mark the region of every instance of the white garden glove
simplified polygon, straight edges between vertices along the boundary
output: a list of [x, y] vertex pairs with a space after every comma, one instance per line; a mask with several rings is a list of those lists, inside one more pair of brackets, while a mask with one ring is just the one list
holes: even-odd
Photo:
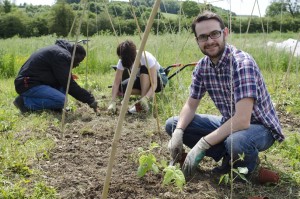
[[203, 158], [205, 155], [206, 150], [210, 148], [212, 146], [207, 142], [205, 141], [203, 137], [202, 137], [191, 150], [189, 153], [188, 153], [182, 168], [184, 173], [185, 177], [188, 177], [192, 175], [195, 171], [200, 162]]
[[172, 133], [172, 137], [169, 142], [168, 144], [168, 148], [171, 154], [172, 159], [176, 162], [176, 161], [181, 160], [181, 158], [183, 147], [183, 133], [184, 135], [183, 129], [179, 128], [176, 128], [174, 132]]
[[128, 111], [128, 112], [132, 114], [143, 113], [147, 113], [149, 110], [149, 98], [146, 96], [145, 96], [140, 99], [132, 106], [131, 107]]
[[137, 112], [148, 112], [149, 110], [149, 98], [146, 96], [142, 97], [136, 104], [135, 103], [136, 109], [139, 109], [136, 107], [140, 105], [141, 110], [137, 110]]
[[114, 113], [116, 112], [116, 101], [111, 101], [109, 105], [108, 110], [109, 112]]

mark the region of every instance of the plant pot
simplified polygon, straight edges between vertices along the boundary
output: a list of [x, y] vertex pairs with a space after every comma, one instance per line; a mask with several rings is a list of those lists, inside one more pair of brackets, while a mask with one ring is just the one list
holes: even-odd
[[258, 177], [258, 181], [263, 184], [268, 183], [277, 184], [279, 181], [279, 177], [278, 173], [275, 172], [265, 168], [260, 168], [259, 170]]

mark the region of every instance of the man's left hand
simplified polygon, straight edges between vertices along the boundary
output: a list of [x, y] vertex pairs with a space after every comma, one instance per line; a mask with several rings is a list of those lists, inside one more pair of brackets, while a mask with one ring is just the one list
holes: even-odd
[[185, 177], [188, 177], [192, 175], [195, 171], [201, 160], [204, 158], [206, 150], [210, 148], [212, 146], [206, 141], [205, 141], [204, 137], [202, 137], [191, 150], [188, 154], [186, 158], [182, 168], [184, 173]]
[[195, 171], [200, 162], [203, 158], [205, 155], [205, 150], [201, 150], [196, 144], [189, 153], [188, 153], [183, 165], [182, 170], [183, 168], [183, 172], [185, 176], [186, 177], [191, 176]]

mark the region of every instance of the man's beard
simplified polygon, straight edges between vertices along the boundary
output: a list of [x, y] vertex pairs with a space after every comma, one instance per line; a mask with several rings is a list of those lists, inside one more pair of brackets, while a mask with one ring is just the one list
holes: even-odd
[[[201, 47], [200, 49], [203, 54], [208, 56], [211, 60], [215, 60], [220, 58], [222, 55], [225, 49], [225, 38], [223, 38], [223, 41], [221, 43], [217, 42], [213, 42], [215, 43], [208, 45], [210, 46], [206, 45], [205, 45], [203, 49]], [[220, 49], [216, 52], [212, 53], [208, 52], [210, 51], [205, 49], [208, 47], [209, 47], [212, 46], [215, 48], [217, 47]]]

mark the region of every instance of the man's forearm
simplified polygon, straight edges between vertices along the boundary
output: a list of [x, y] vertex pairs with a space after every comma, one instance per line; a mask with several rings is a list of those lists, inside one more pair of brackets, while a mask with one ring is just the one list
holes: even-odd
[[224, 124], [214, 131], [206, 136], [205, 135], [205, 140], [211, 145], [215, 145], [221, 142], [231, 134], [231, 132], [233, 133], [249, 128], [249, 126], [242, 125], [240, 121], [237, 118], [233, 117], [232, 118], [225, 122]]
[[186, 103], [180, 113], [179, 118], [179, 120], [177, 124], [176, 128], [180, 128], [184, 130], [185, 130], [189, 123], [191, 122], [195, 115], [195, 110], [192, 110]]

